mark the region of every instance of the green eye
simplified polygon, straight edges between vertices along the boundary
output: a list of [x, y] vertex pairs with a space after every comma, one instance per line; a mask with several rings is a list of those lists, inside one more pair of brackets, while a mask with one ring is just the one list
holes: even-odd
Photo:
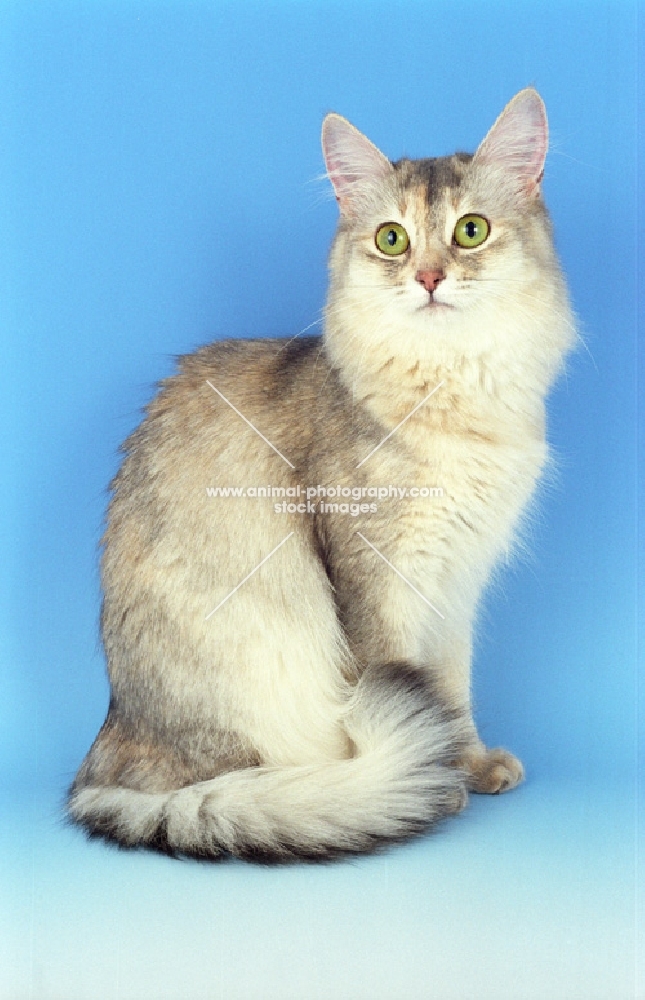
[[383, 253], [392, 256], [402, 255], [409, 247], [409, 237], [405, 229], [400, 225], [396, 223], [387, 223], [378, 228], [375, 239], [376, 246]]
[[484, 243], [488, 236], [490, 231], [489, 224], [486, 219], [478, 215], [466, 215], [459, 219], [455, 227], [453, 235], [454, 242], [460, 247], [468, 249], [477, 247]]

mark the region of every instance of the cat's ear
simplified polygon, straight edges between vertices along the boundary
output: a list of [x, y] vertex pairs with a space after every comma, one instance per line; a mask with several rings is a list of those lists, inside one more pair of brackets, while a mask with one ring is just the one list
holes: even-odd
[[335, 113], [327, 114], [323, 122], [321, 141], [327, 172], [334, 189], [341, 213], [347, 216], [355, 215], [368, 191], [380, 183], [393, 172], [393, 166], [380, 150], [346, 119]]
[[518, 93], [508, 104], [480, 145], [474, 157], [474, 162], [482, 164], [494, 163], [503, 167], [516, 176], [524, 192], [528, 194], [538, 194], [548, 147], [548, 124], [544, 103], [535, 89], [527, 88]]

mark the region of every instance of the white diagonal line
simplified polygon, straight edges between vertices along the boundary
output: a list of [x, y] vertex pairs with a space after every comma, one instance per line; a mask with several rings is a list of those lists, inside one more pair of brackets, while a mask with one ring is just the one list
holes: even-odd
[[425, 404], [430, 397], [445, 383], [442, 381], [423, 399], [411, 410], [409, 414], [400, 421], [366, 457], [355, 466], [358, 468], [370, 457], [397, 431], [421, 406]]
[[258, 435], [263, 440], [294, 470], [295, 466], [269, 441], [222, 393], [208, 380], [206, 380], [208, 385], [233, 409], [235, 413], [249, 425]]
[[288, 540], [294, 532], [292, 530], [271, 552], [260, 561], [256, 566], [221, 602], [205, 617], [205, 621], [209, 619], [234, 593], [258, 571], [261, 567]]
[[445, 616], [402, 574], [371, 542], [369, 542], [361, 532], [357, 531], [358, 536], [396, 573], [439, 617], [445, 620]]

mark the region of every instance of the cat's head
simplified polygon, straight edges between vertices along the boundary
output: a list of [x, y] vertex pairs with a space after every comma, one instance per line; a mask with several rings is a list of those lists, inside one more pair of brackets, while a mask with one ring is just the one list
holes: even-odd
[[392, 162], [342, 116], [330, 113], [323, 123], [322, 144], [328, 173], [342, 214], [331, 260], [331, 282], [328, 320], [356, 310], [368, 321], [372, 317], [375, 340], [387, 336], [388, 325], [406, 339], [416, 336], [428, 346], [456, 336], [484, 349], [505, 317], [529, 320], [555, 296], [562, 298], [563, 286], [551, 239], [550, 224], [539, 193], [548, 143], [547, 119], [543, 102], [535, 90], [528, 88], [515, 95], [473, 155], [458, 153], [450, 157]]

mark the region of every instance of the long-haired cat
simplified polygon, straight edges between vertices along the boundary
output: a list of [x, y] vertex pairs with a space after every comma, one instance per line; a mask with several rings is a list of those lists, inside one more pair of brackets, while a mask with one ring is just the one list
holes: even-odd
[[469, 791], [500, 793], [522, 781], [522, 764], [505, 749], [487, 749], [477, 735], [470, 704], [471, 633], [480, 595], [496, 561], [508, 551], [518, 522], [546, 460], [544, 399], [572, 341], [574, 326], [540, 188], [547, 147], [546, 110], [536, 90], [526, 88], [511, 101], [473, 155], [392, 162], [344, 118], [330, 113], [323, 124], [322, 149], [341, 215], [332, 250], [323, 338], [215, 342], [182, 359], [178, 374], [163, 383], [143, 422], [124, 445], [126, 457], [114, 483], [104, 541], [102, 631], [112, 688], [108, 715], [70, 790], [68, 812], [90, 832], [128, 846], [144, 845], [178, 855], [286, 860], [368, 851], [422, 831], [465, 805]]

